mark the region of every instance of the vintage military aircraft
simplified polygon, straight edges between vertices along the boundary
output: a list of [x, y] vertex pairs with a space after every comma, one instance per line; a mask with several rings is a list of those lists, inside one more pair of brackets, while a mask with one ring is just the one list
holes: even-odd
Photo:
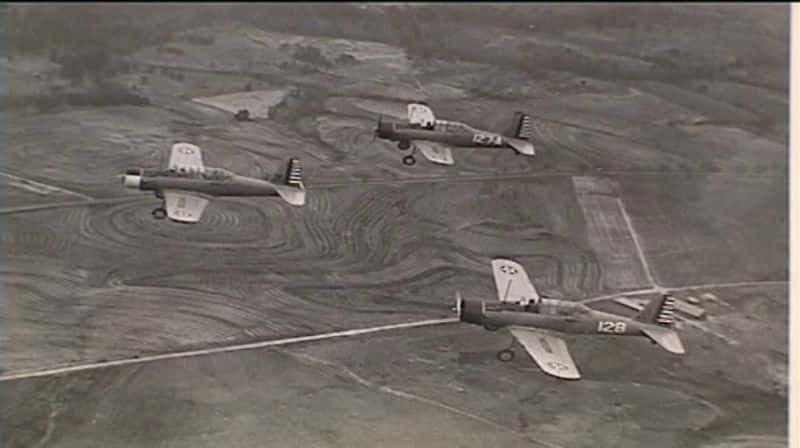
[[162, 205], [151, 212], [156, 219], [168, 217], [173, 221], [185, 223], [195, 223], [199, 221], [212, 196], [278, 196], [290, 204], [297, 206], [304, 205], [306, 193], [302, 178], [302, 168], [299, 160], [293, 158], [289, 160], [283, 175], [278, 174], [271, 180], [246, 177], [234, 174], [224, 169], [204, 166], [201, 149], [195, 145], [187, 143], [176, 143], [172, 147], [167, 168], [160, 170], [129, 169], [122, 177], [122, 184], [127, 188], [149, 191], [154, 191], [156, 197], [163, 200]]
[[[460, 321], [484, 326], [490, 332], [506, 326], [545, 373], [564, 379], [579, 379], [581, 376], [570, 355], [564, 340], [553, 333], [630, 336], [644, 336], [671, 353], [682, 354], [686, 352], [678, 335], [673, 328], [674, 298], [666, 294], [651, 301], [633, 318], [597, 311], [579, 303], [540, 297], [520, 264], [508, 259], [494, 259], [492, 265], [499, 302], [489, 303], [478, 300], [463, 300], [458, 292], [454, 309], [458, 315]], [[498, 352], [498, 358], [503, 361], [513, 360], [514, 352], [509, 348]]]
[[407, 121], [386, 121], [380, 114], [374, 136], [382, 139], [398, 142], [398, 148], [403, 151], [411, 149], [411, 153], [403, 157], [403, 163], [407, 165], [415, 165], [414, 153], [417, 149], [431, 162], [444, 165], [453, 165], [454, 161], [451, 150], [452, 147], [474, 147], [511, 148], [519, 154], [530, 156], [535, 155], [534, 147], [530, 141], [532, 124], [530, 117], [521, 112], [517, 112], [508, 131], [503, 135], [473, 128], [461, 122], [441, 120], [436, 119], [430, 107], [421, 103], [412, 103], [407, 106]]

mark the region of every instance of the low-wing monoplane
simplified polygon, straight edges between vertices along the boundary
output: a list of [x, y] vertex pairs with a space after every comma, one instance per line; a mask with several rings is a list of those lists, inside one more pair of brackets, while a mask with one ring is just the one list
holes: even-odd
[[416, 162], [414, 154], [418, 148], [425, 158], [434, 163], [444, 165], [454, 165], [451, 147], [512, 148], [516, 153], [530, 156], [535, 155], [534, 147], [530, 140], [532, 132], [532, 122], [529, 116], [521, 112], [516, 113], [508, 130], [503, 135], [478, 129], [461, 122], [436, 119], [430, 107], [421, 103], [412, 103], [407, 105], [407, 120], [384, 120], [380, 114], [374, 136], [383, 139], [396, 142], [401, 151], [412, 151], [402, 158], [404, 164], [413, 166]]
[[[561, 379], [579, 379], [581, 375], [570, 355], [565, 342], [557, 333], [593, 335], [640, 336], [647, 337], [655, 344], [674, 354], [686, 353], [681, 341], [673, 327], [674, 317], [674, 298], [666, 294], [652, 300], [636, 315], [632, 318], [594, 310], [581, 303], [540, 297], [520, 264], [508, 259], [496, 259], [491, 262], [499, 301], [465, 300], [457, 293], [455, 308], [460, 321], [483, 326], [490, 332], [507, 327], [513, 336], [526, 350], [544, 372]], [[497, 353], [499, 360], [508, 361], [513, 360], [514, 354], [510, 347]]]
[[270, 180], [237, 175], [221, 168], [206, 167], [203, 161], [202, 152], [198, 146], [187, 143], [176, 143], [172, 147], [167, 167], [159, 170], [130, 169], [122, 176], [122, 184], [127, 188], [154, 192], [156, 197], [163, 200], [162, 205], [151, 212], [155, 219], [161, 219], [167, 217], [176, 222], [189, 223], [198, 223], [211, 197], [234, 196], [279, 196], [291, 205], [304, 206], [306, 193], [302, 177], [302, 167], [298, 159], [289, 159], [284, 172], [278, 173]]

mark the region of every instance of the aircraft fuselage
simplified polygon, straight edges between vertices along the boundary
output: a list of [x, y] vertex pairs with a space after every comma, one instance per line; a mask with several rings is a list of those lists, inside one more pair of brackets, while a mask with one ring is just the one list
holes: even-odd
[[498, 134], [479, 130], [455, 129], [451, 130], [441, 124], [439, 129], [430, 129], [398, 123], [384, 122], [378, 132], [379, 137], [392, 141], [403, 142], [410, 142], [416, 140], [421, 140], [437, 142], [459, 147], [482, 147], [513, 148], [506, 138]]
[[526, 309], [519, 305], [495, 304], [486, 304], [485, 302], [464, 300], [462, 304], [461, 321], [483, 326], [488, 329], [492, 330], [510, 326], [528, 327], [572, 334], [597, 334], [623, 336], [645, 336], [642, 331], [648, 324], [614, 314], [597, 311], [573, 302], [546, 299], [542, 299], [538, 309]]
[[[168, 171], [157, 171], [149, 172], [133, 170], [129, 170], [122, 181], [126, 187], [146, 191], [162, 192], [166, 190], [172, 190], [191, 191], [212, 196], [274, 196], [278, 195], [273, 183], [265, 180], [231, 174], [215, 178], [198, 172], [186, 173], [172, 173]], [[139, 174], [132, 174], [137, 171]]]

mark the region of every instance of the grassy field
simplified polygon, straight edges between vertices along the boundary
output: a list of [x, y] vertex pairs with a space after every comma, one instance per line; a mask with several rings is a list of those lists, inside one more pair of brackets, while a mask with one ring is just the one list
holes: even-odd
[[[788, 25], [778, 6], [503, 5], [479, 11], [470, 5], [435, 6], [371, 5], [337, 7], [293, 5], [147, 6], [147, 20], [118, 23], [120, 12], [90, 26], [95, 38], [82, 42], [78, 31], [55, 39], [76, 18], [62, 10], [41, 37], [64, 67], [53, 66], [44, 51], [33, 62], [3, 61], [15, 69], [6, 82], [5, 153], [2, 182], [8, 206], [87, 200], [87, 206], [3, 214], [3, 298], [0, 315], [3, 374], [447, 316], [456, 290], [471, 298], [494, 299], [490, 259], [509, 256], [523, 264], [541, 294], [576, 299], [650, 286], [646, 266], [658, 285], [711, 291], [729, 305], [708, 305], [709, 321], [681, 325], [687, 356], [674, 357], [644, 340], [569, 338], [570, 349], [585, 378], [579, 382], [561, 382], [545, 375], [524, 355], [507, 364], [496, 361], [494, 352], [508, 346], [510, 335], [462, 325], [447, 325], [265, 350], [221, 354], [0, 382], [0, 424], [4, 446], [410, 446], [737, 446], [786, 444], [786, 286], [768, 284], [726, 289], [717, 283], [779, 281], [787, 279]], [[200, 145], [206, 163], [249, 176], [270, 177], [291, 156], [303, 160], [309, 202], [300, 209], [270, 198], [214, 200], [195, 227], [151, 219], [157, 198], [122, 189], [118, 176], [130, 167], [162, 167], [169, 147], [179, 140]], [[519, 157], [509, 150], [455, 149], [456, 166], [447, 168], [425, 162], [406, 168], [395, 145], [371, 140], [378, 115], [402, 116], [409, 100], [427, 100], [438, 116], [497, 131], [507, 128], [515, 110], [532, 115], [537, 157]], [[70, 48], [92, 48], [102, 42], [126, 58], [80, 81], [67, 81]], [[236, 98], [264, 91], [292, 93], [269, 101], [270, 118], [234, 121], [235, 101], [209, 108], [193, 98]], [[130, 92], [147, 100], [91, 105], [104, 90]], [[36, 24], [34, 13], [10, 28], [13, 46]], [[142, 198], [91, 206], [90, 198]], [[124, 17], [145, 13], [129, 4]], [[54, 87], [67, 82], [71, 97]]]

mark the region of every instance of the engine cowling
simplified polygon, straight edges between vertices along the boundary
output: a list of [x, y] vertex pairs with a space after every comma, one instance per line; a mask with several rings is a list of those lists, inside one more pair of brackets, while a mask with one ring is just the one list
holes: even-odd
[[484, 323], [484, 315], [485, 307], [483, 301], [475, 300], [462, 300], [461, 304], [460, 321], [481, 325]]
[[134, 189], [141, 189], [141, 176], [137, 175], [132, 175], [128, 174], [123, 176], [122, 177], [122, 183], [125, 188]]

